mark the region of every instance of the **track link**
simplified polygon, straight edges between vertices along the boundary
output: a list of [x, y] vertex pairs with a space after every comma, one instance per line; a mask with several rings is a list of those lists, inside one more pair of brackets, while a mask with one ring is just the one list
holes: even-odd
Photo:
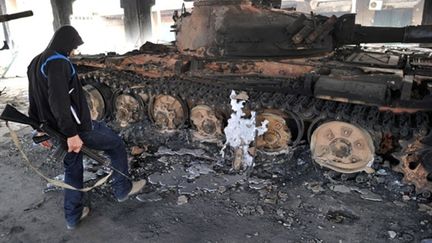
[[[329, 121], [341, 121], [355, 125], [365, 130], [371, 135], [376, 151], [384, 151], [388, 154], [400, 151], [403, 153], [406, 149], [398, 141], [408, 141], [415, 137], [420, 138], [426, 136], [430, 131], [430, 114], [426, 112], [396, 114], [388, 111], [380, 111], [378, 108], [359, 104], [352, 104], [319, 99], [305, 95], [289, 93], [299, 87], [303, 87], [297, 83], [304, 82], [304, 78], [292, 79], [284, 82], [281, 89], [258, 85], [263, 81], [250, 78], [241, 82], [232, 82], [228, 79], [202, 78], [163, 78], [159, 79], [147, 78], [127, 72], [119, 71], [105, 70], [89, 72], [80, 76], [84, 83], [91, 85], [97, 83], [111, 88], [114, 93], [128, 94], [142, 99], [141, 108], [136, 111], [147, 113], [134, 116], [143, 119], [149, 116], [148, 111], [152, 99], [159, 95], [167, 95], [178, 98], [183, 101], [188, 112], [196, 106], [204, 105], [215, 111], [224, 125], [231, 112], [228, 96], [232, 90], [247, 91], [249, 96], [248, 109], [258, 111], [272, 109], [288, 115], [295, 125], [296, 134], [293, 136], [291, 146], [295, 146], [307, 134], [308, 139], [317, 126]], [[414, 177], [405, 178], [407, 182], [417, 185], [419, 191], [431, 190], [431, 183], [417, 183]], [[189, 118], [181, 127], [191, 126]], [[421, 163], [414, 169], [424, 171]], [[396, 146], [388, 146], [383, 150], [383, 144], [396, 144]], [[384, 138], [390, 138], [393, 142], [384, 143]], [[115, 116], [111, 113], [109, 118], [115, 120]], [[105, 103], [113, 105], [112, 100]], [[429, 171], [425, 176], [430, 178]], [[424, 182], [426, 178], [418, 179]], [[256, 85], [248, 85], [253, 82]]]

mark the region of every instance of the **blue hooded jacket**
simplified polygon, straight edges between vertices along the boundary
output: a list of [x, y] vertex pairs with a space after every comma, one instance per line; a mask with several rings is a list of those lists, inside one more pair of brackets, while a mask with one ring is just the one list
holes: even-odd
[[39, 121], [44, 122], [63, 133], [67, 137], [71, 137], [76, 135], [80, 132], [91, 130], [91, 118], [87, 102], [80, 82], [78, 79], [74, 68], [68, 57], [71, 51], [84, 43], [76, 30], [71, 26], [63, 26], [57, 30], [47, 48], [33, 59], [28, 67], [27, 74], [29, 82], [29, 101], [30, 105], [29, 112], [30, 117]]

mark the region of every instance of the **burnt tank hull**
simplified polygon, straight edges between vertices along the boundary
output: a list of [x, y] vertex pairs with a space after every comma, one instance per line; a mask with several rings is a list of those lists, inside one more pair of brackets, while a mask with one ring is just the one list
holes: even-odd
[[[159, 129], [172, 131], [184, 128], [191, 128], [196, 138], [203, 141], [219, 142], [224, 140], [223, 130], [232, 111], [229, 96], [232, 90], [247, 92], [248, 110], [257, 111], [257, 122], [269, 121], [268, 131], [256, 139], [256, 147], [264, 152], [277, 153], [286, 151], [296, 146], [303, 140], [309, 141], [313, 159], [320, 165], [342, 173], [370, 172], [375, 154], [382, 154], [396, 157], [400, 163], [395, 169], [405, 174], [405, 180], [415, 185], [419, 191], [432, 191], [430, 161], [422, 152], [429, 149], [428, 142], [424, 142], [430, 132], [432, 77], [432, 50], [410, 46], [370, 46], [346, 45], [361, 42], [377, 42], [388, 37], [355, 37], [381, 30], [361, 27], [354, 24], [352, 16], [332, 17], [313, 16], [253, 6], [249, 1], [198, 1], [192, 14], [184, 12], [181, 16], [175, 15], [176, 46], [164, 46], [147, 43], [139, 50], [122, 55], [78, 56], [73, 60], [82, 72], [81, 78], [85, 84], [94, 119], [110, 119], [121, 129], [131, 126], [140, 125], [143, 120], [151, 120]], [[427, 27], [401, 28], [391, 40], [406, 42], [425, 42], [432, 31]]]
[[[323, 34], [319, 42], [312, 41], [314, 35], [320, 35], [312, 32], [314, 22], [303, 14], [287, 14], [281, 11], [257, 8], [247, 1], [203, 1], [196, 4], [193, 15], [184, 18], [176, 24], [177, 40], [176, 45], [181, 52], [188, 55], [212, 57], [225, 56], [237, 57], [244, 56], [276, 56], [309, 55], [333, 50], [332, 39], [328, 34], [332, 27], [331, 22], [321, 26]], [[312, 48], [304, 48], [306, 43]], [[296, 40], [292, 43], [291, 38]], [[332, 18], [329, 22], [336, 20]]]

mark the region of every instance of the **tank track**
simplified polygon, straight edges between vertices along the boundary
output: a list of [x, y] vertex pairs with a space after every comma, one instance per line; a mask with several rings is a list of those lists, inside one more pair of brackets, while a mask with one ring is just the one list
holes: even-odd
[[[190, 110], [193, 106], [205, 104], [221, 113], [225, 121], [231, 113], [229, 94], [231, 90], [246, 91], [249, 97], [248, 108], [257, 111], [268, 109], [276, 109], [289, 114], [292, 119], [296, 122], [298, 131], [296, 137], [291, 145], [296, 146], [305, 135], [309, 140], [314, 128], [325, 121], [344, 121], [361, 127], [370, 133], [378, 154], [388, 154], [396, 152], [403, 154], [409, 147], [401, 145], [399, 141], [420, 140], [430, 132], [430, 112], [419, 112], [410, 114], [406, 113], [396, 114], [389, 111], [381, 111], [377, 108], [360, 104], [352, 104], [320, 99], [300, 94], [293, 95], [288, 93], [303, 85], [295, 85], [305, 81], [301, 78], [285, 81], [282, 88], [275, 89], [274, 86], [260, 86], [259, 82], [253, 83], [254, 78], [249, 78], [248, 82], [224, 82], [222, 77], [216, 81], [215, 77], [204, 78], [188, 77], [166, 78], [157, 79], [147, 78], [123, 71], [105, 70], [88, 72], [80, 76], [83, 83], [91, 84], [98, 83], [108, 86], [116, 93], [128, 94], [134, 96], [145, 94], [149, 97], [163, 94], [181, 98]], [[406, 182], [412, 184], [423, 186], [418, 191], [432, 191], [432, 184], [423, 173], [423, 178], [408, 177]], [[401, 164], [398, 171], [406, 173], [418, 168], [409, 168], [402, 156], [397, 156]], [[146, 113], [148, 108], [144, 101], [142, 112]], [[387, 143], [385, 137], [390, 137], [391, 141]], [[414, 180], [422, 180], [420, 184]], [[184, 126], [191, 125], [186, 122]], [[145, 119], [140, 115], [141, 119]]]

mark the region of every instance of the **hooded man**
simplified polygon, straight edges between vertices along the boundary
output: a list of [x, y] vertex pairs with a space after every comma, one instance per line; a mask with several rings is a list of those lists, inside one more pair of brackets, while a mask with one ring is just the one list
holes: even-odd
[[[29, 81], [29, 116], [34, 119], [47, 124], [67, 137], [67, 153], [64, 159], [65, 175], [65, 183], [78, 188], [83, 188], [83, 169], [81, 148], [83, 144], [92, 149], [101, 150], [105, 152], [111, 160], [112, 166], [123, 174], [129, 176], [127, 160], [127, 155], [124, 144], [120, 137], [111, 130], [102, 122], [92, 121], [86, 99], [80, 82], [78, 78], [74, 67], [68, 58], [75, 49], [83, 43], [79, 33], [71, 26], [63, 26], [56, 31], [48, 47], [31, 61], [27, 73]], [[74, 229], [79, 222], [88, 215], [90, 209], [83, 206], [83, 192], [65, 189], [64, 206], [67, 229]], [[145, 180], [133, 182], [114, 170], [112, 184], [114, 194], [119, 202], [127, 200], [129, 196], [136, 194], [145, 186]], [[52, 145], [44, 143], [47, 148]]]

